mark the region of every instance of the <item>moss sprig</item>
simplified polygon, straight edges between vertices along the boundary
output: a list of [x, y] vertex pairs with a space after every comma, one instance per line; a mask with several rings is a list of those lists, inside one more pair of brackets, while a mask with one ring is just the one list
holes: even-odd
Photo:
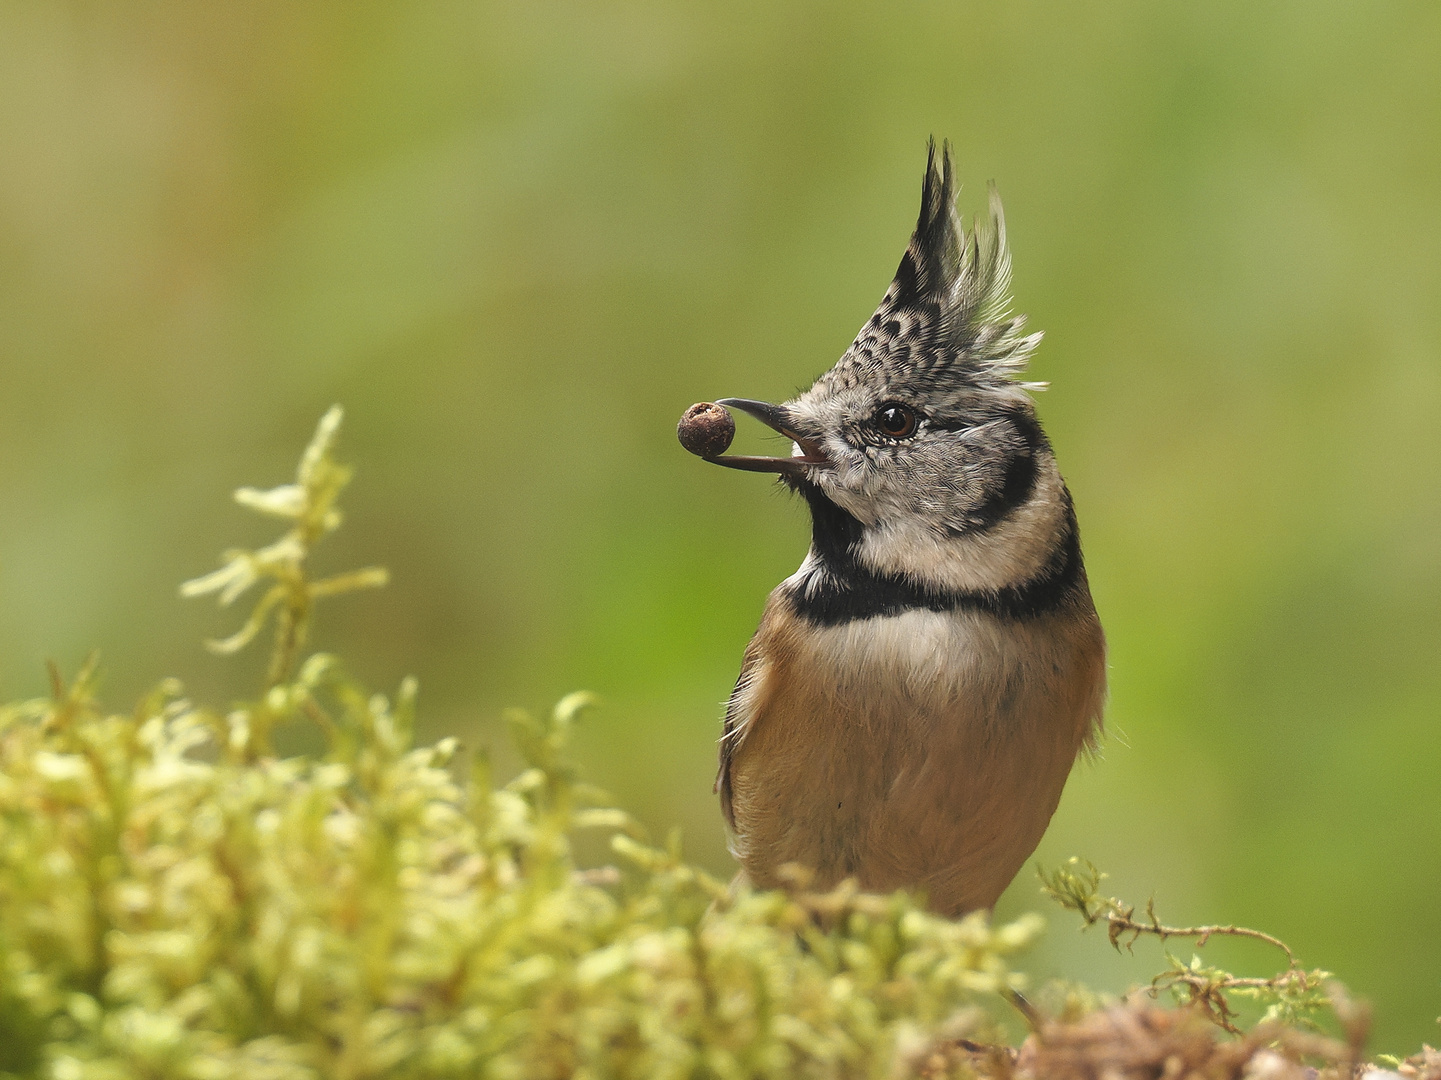
[[259, 598], [243, 626], [228, 638], [207, 641], [207, 647], [220, 654], [236, 653], [251, 642], [273, 616], [275, 627], [274, 642], [266, 679], [266, 689], [285, 681], [305, 644], [316, 600], [388, 583], [388, 571], [381, 567], [367, 567], [311, 582], [305, 564], [316, 544], [343, 521], [338, 497], [353, 476], [353, 469], [334, 460], [333, 452], [343, 417], [343, 409], [336, 404], [322, 418], [300, 461], [295, 482], [264, 490], [244, 486], [233, 493], [236, 502], [258, 512], [294, 523], [279, 539], [259, 549], [232, 549], [224, 552], [220, 569], [181, 584], [180, 591], [185, 598], [215, 593], [221, 606], [228, 606], [260, 581], [274, 582]]
[[1200, 1009], [1213, 1023], [1233, 1034], [1241, 1034], [1231, 997], [1249, 999], [1266, 1006], [1262, 1021], [1314, 1027], [1317, 1015], [1327, 1008], [1335, 1009], [1341, 992], [1329, 971], [1303, 968], [1291, 947], [1271, 934], [1236, 925], [1175, 926], [1161, 923], [1151, 898], [1140, 916], [1135, 906], [1101, 893], [1100, 883], [1107, 876], [1087, 860], [1074, 857], [1052, 871], [1036, 867], [1044, 892], [1064, 908], [1080, 915], [1086, 928], [1103, 923], [1112, 947], [1131, 949], [1141, 936], [1153, 937], [1163, 944], [1174, 938], [1191, 939], [1201, 949], [1214, 937], [1249, 939], [1262, 942], [1285, 954], [1286, 968], [1268, 977], [1239, 976], [1202, 960], [1198, 954], [1185, 961], [1166, 951], [1167, 969], [1157, 974], [1149, 984], [1153, 994], [1170, 989], [1187, 1003]]

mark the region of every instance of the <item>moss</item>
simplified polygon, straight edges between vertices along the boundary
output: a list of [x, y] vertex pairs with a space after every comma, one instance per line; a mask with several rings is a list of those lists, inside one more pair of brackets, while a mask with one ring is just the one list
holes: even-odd
[[[223, 715], [192, 704], [166, 683], [128, 714], [107, 714], [91, 697], [85, 677], [58, 698], [8, 707], [0, 715], [0, 989], [8, 1071], [65, 1077], [768, 1076], [886, 1074], [898, 1047], [983, 1023], [973, 1007], [1016, 983], [1007, 960], [1037, 932], [1034, 919], [993, 929], [981, 915], [953, 923], [925, 914], [904, 897], [767, 893], [736, 897], [678, 855], [632, 840], [630, 820], [578, 780], [564, 757], [564, 734], [585, 700], [569, 697], [545, 721], [513, 718], [529, 767], [509, 783], [493, 787], [480, 767], [462, 784], [452, 772], [455, 742], [412, 748], [410, 688], [392, 701], [362, 692], [329, 657], [315, 656], [264, 701]], [[328, 732], [329, 750], [315, 759], [253, 756], [249, 740], [262, 710], [266, 727], [306, 717]], [[578, 873], [567, 835], [580, 826], [614, 831], [618, 868]]]

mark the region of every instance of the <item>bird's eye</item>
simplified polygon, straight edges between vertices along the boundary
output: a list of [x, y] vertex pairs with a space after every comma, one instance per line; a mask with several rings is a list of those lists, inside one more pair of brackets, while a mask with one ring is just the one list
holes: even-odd
[[890, 438], [902, 439], [911, 435], [916, 429], [916, 416], [913, 410], [897, 402], [886, 402], [877, 409], [873, 421], [877, 429]]

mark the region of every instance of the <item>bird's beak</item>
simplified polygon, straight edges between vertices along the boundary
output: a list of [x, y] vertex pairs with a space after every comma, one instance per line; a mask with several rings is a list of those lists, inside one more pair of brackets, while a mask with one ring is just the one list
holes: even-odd
[[799, 452], [787, 457], [721, 456], [706, 459], [718, 464], [732, 468], [750, 471], [802, 474], [805, 466], [828, 465], [829, 461], [818, 441], [800, 434], [790, 425], [788, 411], [785, 407], [755, 400], [732, 398], [717, 399], [717, 404], [743, 412], [757, 419], [796, 444]]

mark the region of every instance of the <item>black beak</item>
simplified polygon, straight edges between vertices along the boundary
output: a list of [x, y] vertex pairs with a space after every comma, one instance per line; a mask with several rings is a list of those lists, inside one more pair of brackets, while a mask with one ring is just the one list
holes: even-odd
[[806, 465], [827, 465], [829, 461], [820, 445], [814, 440], [797, 433], [789, 424], [787, 411], [784, 407], [760, 401], [735, 398], [717, 399], [717, 404], [746, 413], [797, 444], [803, 453], [786, 457], [724, 456], [706, 459], [718, 464], [732, 468], [750, 471], [800, 474]]

